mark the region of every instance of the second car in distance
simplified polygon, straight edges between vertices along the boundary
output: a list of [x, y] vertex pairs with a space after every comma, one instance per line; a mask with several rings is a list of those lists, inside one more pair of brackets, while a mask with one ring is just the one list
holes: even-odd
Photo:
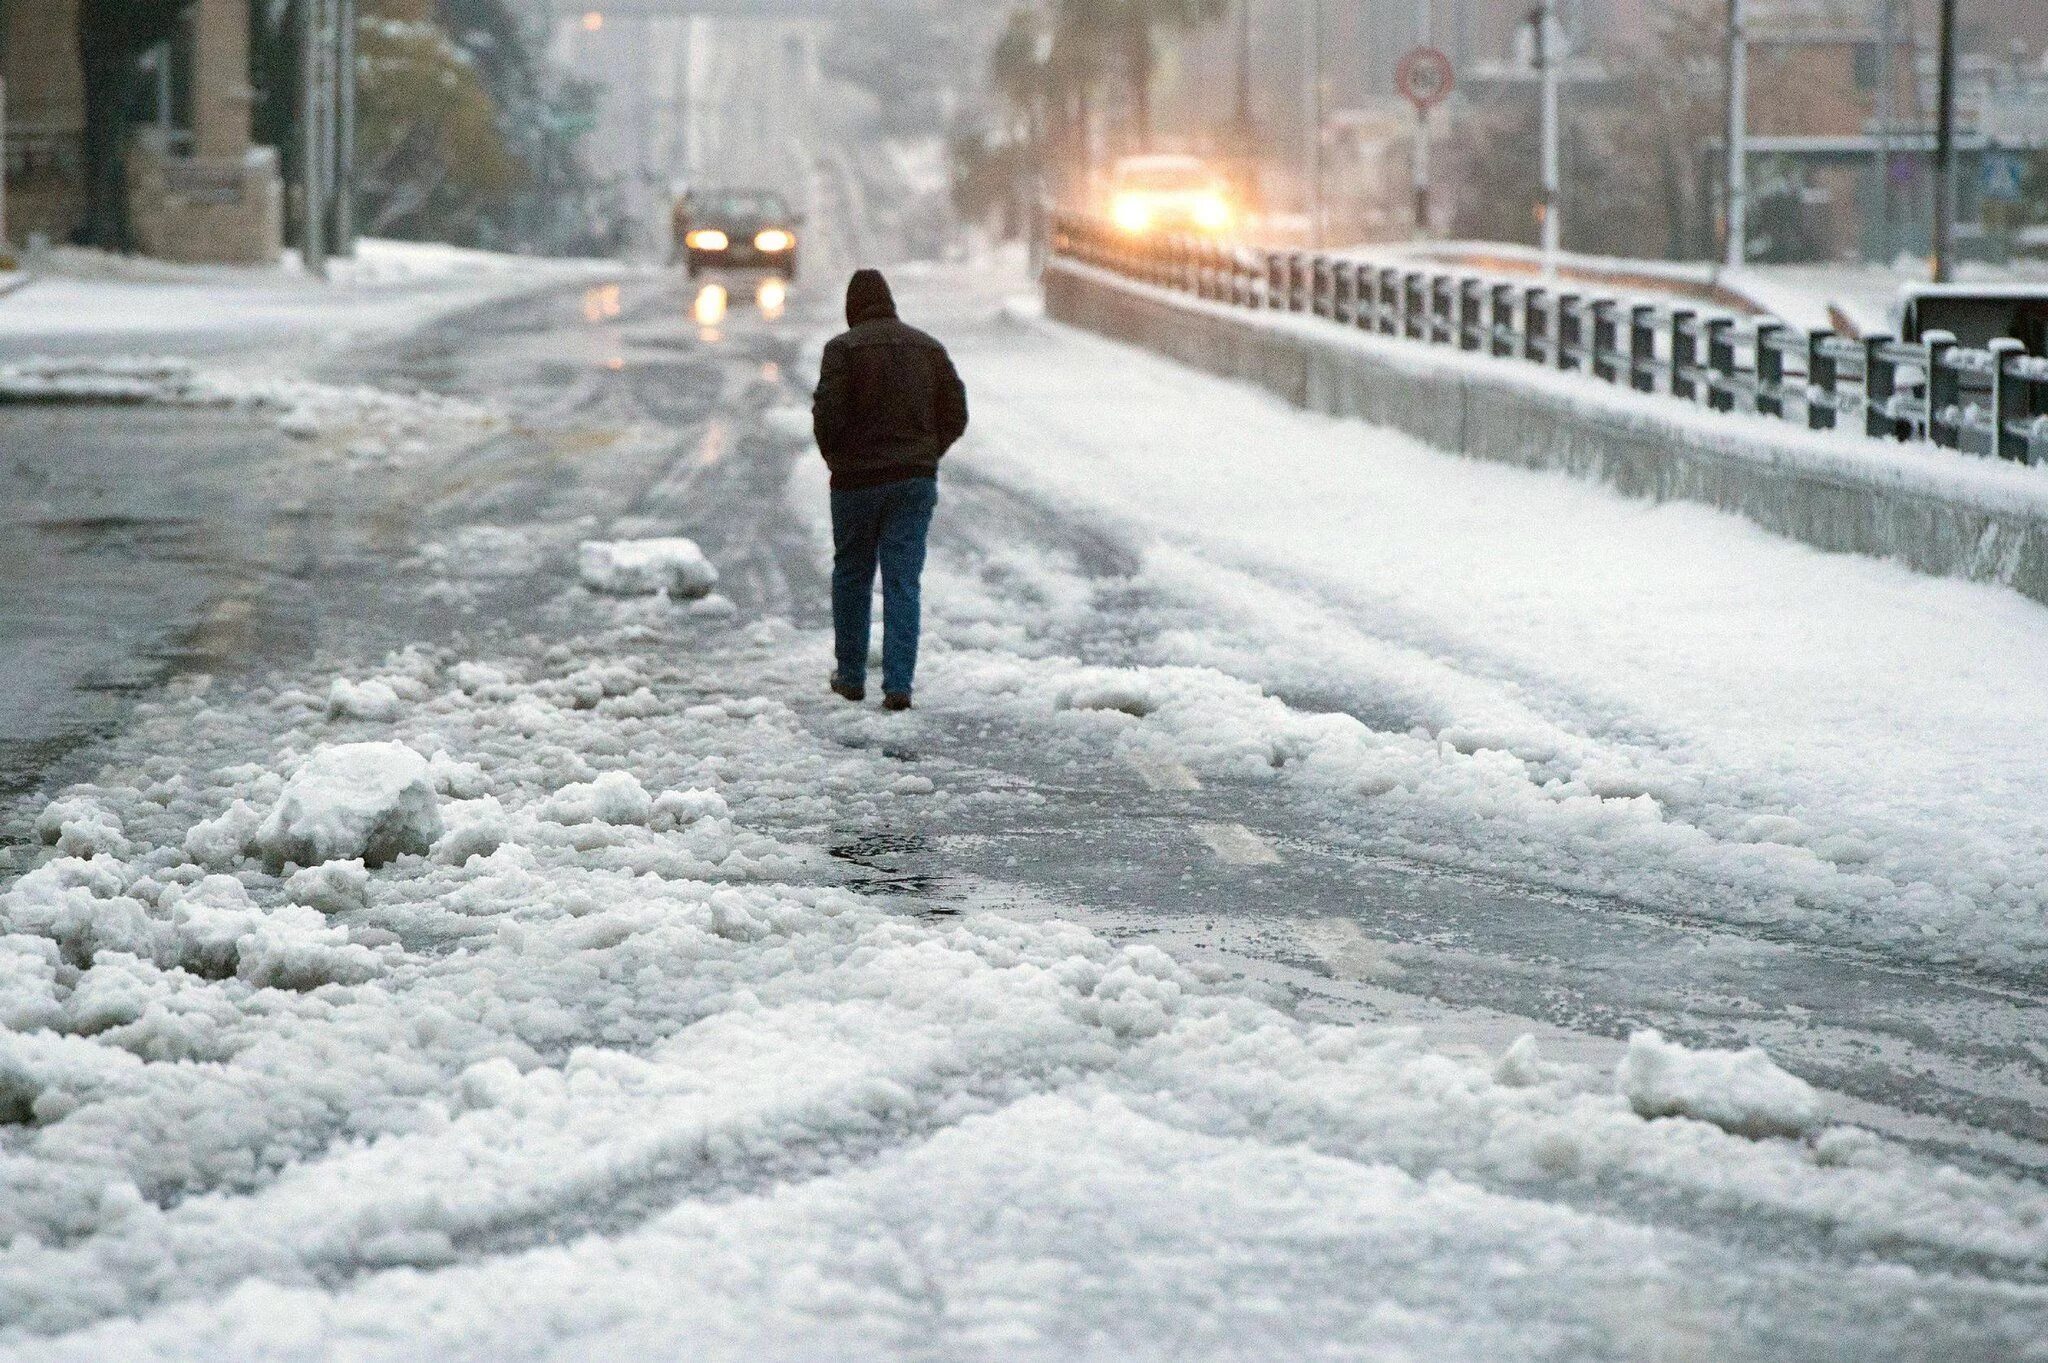
[[798, 261], [798, 218], [778, 193], [756, 190], [724, 190], [695, 195], [677, 204], [675, 214], [679, 250], [693, 279], [707, 268], [764, 268], [794, 279]]

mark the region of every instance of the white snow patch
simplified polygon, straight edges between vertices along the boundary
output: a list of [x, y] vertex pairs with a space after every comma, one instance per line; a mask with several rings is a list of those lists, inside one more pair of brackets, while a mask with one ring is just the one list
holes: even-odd
[[332, 684], [327, 701], [327, 713], [332, 717], [388, 722], [398, 717], [401, 706], [399, 695], [388, 682], [376, 679], [357, 683], [344, 678], [336, 678]]
[[572, 784], [557, 791], [543, 806], [542, 817], [552, 822], [572, 826], [586, 823], [627, 824], [646, 824], [653, 812], [654, 802], [635, 777], [625, 772], [606, 772], [593, 782]]
[[673, 597], [686, 599], [706, 596], [718, 583], [718, 572], [694, 541], [680, 537], [611, 541], [583, 541], [578, 550], [581, 581], [596, 590], [623, 595], [665, 593]]
[[1616, 1086], [1635, 1112], [1645, 1117], [1690, 1116], [1743, 1136], [1801, 1136], [1818, 1128], [1825, 1118], [1821, 1096], [1811, 1085], [1777, 1067], [1763, 1050], [1753, 1047], [1737, 1051], [1691, 1050], [1666, 1040], [1651, 1028], [1633, 1033], [1616, 1075]]
[[53, 801], [38, 814], [33, 829], [42, 842], [55, 846], [64, 856], [86, 858], [102, 855], [118, 858], [127, 856], [130, 849], [120, 817], [91, 796], [74, 796]]
[[291, 862], [309, 866], [340, 859], [359, 858], [373, 868], [405, 853], [426, 853], [444, 831], [429, 762], [396, 741], [334, 745], [316, 751], [287, 782], [276, 804], [254, 836], [254, 847], [273, 864]]
[[293, 874], [286, 883], [286, 891], [297, 902], [325, 913], [335, 913], [364, 908], [368, 905], [370, 876], [363, 859], [336, 860], [305, 868]]

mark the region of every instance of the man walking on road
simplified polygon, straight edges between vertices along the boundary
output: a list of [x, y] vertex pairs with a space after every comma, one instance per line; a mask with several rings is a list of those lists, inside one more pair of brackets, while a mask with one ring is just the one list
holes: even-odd
[[874, 578], [879, 564], [884, 597], [883, 682], [885, 709], [910, 709], [920, 629], [920, 582], [928, 531], [937, 501], [937, 466], [968, 426], [965, 388], [942, 344], [899, 320], [889, 286], [878, 270], [861, 269], [851, 277], [846, 296], [847, 330], [826, 345], [813, 406], [814, 435], [831, 474], [831, 506], [834, 542], [833, 605], [837, 659], [830, 689], [852, 702], [865, 699]]

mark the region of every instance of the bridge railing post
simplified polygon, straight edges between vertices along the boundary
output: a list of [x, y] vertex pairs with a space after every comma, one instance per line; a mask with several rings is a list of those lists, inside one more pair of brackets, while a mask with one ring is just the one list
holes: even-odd
[[1509, 283], [1495, 283], [1489, 288], [1490, 301], [1488, 321], [1489, 327], [1488, 353], [1496, 357], [1512, 358], [1518, 347], [1514, 330], [1516, 287]]
[[1622, 357], [1620, 353], [1617, 316], [1618, 304], [1612, 299], [1602, 298], [1594, 301], [1592, 308], [1593, 325], [1592, 330], [1591, 368], [1596, 377], [1610, 383], [1617, 382]]
[[1864, 385], [1865, 433], [1874, 438], [1896, 438], [1897, 420], [1890, 407], [1895, 393], [1895, 366], [1888, 353], [1893, 337], [1881, 334], [1864, 338]]
[[1991, 410], [1993, 426], [1992, 453], [2002, 459], [2030, 462], [2035, 417], [2048, 413], [2048, 380], [2032, 376], [2021, 366], [2026, 357], [2024, 345], [2014, 338], [1993, 339], [1988, 346], [1991, 362]]
[[1548, 327], [1547, 290], [1541, 286], [1528, 286], [1523, 290], [1522, 325], [1522, 358], [1530, 362], [1543, 363], [1550, 358]]
[[1953, 361], [1958, 342], [1951, 331], [1933, 330], [1923, 336], [1924, 356], [1925, 433], [1929, 442], [1939, 447], [1961, 449], [1964, 426], [1960, 417], [1961, 374]]
[[1781, 418], [1784, 414], [1784, 353], [1781, 347], [1781, 339], [1786, 329], [1783, 324], [1761, 320], [1755, 327], [1755, 353], [1756, 409], [1759, 414]]
[[1647, 393], [1656, 391], [1656, 324], [1657, 306], [1653, 304], [1636, 304], [1630, 310], [1629, 376], [1631, 389]]
[[1469, 353], [1483, 350], [1486, 339], [1482, 324], [1484, 296], [1483, 281], [1470, 277], [1459, 280], [1458, 346]]
[[1838, 363], [1833, 346], [1834, 333], [1822, 330], [1808, 334], [1805, 389], [1806, 407], [1806, 423], [1809, 429], [1818, 430], [1833, 429], [1837, 420]]
[[1697, 314], [1691, 309], [1674, 309], [1671, 314], [1671, 352], [1670, 390], [1673, 396], [1688, 401], [1696, 401], [1698, 396], [1697, 339]]
[[1707, 324], [1708, 383], [1707, 402], [1712, 410], [1725, 412], [1734, 410], [1736, 403], [1735, 380], [1735, 353], [1733, 339], [1734, 320], [1723, 317], [1709, 320]]

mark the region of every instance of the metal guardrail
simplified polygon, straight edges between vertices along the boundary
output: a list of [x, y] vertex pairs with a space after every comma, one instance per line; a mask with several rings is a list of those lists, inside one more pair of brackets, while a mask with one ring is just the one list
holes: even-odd
[[1857, 430], [1872, 438], [1912, 441], [2027, 463], [2048, 462], [2048, 357], [2029, 355], [2017, 340], [1994, 341], [1985, 349], [1963, 348], [1945, 331], [1908, 344], [1887, 336], [1853, 338], [1703, 310], [1331, 253], [1265, 249], [1189, 236], [1129, 234], [1098, 218], [1058, 214], [1053, 221], [1054, 254], [1209, 301], [1248, 310], [1309, 314], [1354, 329], [1590, 375], [1640, 393], [1659, 393], [1719, 412], [1749, 412], [1800, 423], [1812, 430]]

